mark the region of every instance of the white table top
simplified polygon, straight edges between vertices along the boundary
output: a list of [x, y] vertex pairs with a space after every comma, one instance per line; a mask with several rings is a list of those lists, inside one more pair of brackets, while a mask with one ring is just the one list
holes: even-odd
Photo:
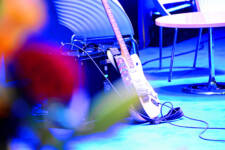
[[190, 2], [190, 0], [157, 0], [162, 4], [167, 4], [171, 3], [184, 2]]
[[201, 28], [218, 27], [224, 27], [225, 25], [225, 11], [224, 13], [220, 13], [204, 12], [205, 13], [197, 12], [193, 12], [189, 13], [184, 13], [166, 16], [163, 16], [156, 19], [155, 22], [157, 26], [173, 28]]

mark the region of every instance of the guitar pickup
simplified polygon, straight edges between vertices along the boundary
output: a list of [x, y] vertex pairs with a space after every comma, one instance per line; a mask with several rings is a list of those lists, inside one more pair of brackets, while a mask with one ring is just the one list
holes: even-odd
[[110, 50], [110, 51], [113, 56], [117, 56], [122, 54], [121, 53], [118, 48], [113, 47], [108, 49]]

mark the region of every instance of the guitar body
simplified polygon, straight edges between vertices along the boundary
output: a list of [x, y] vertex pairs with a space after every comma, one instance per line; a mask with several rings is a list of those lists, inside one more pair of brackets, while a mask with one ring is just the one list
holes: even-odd
[[159, 115], [160, 111], [159, 99], [158, 98], [157, 94], [151, 86], [145, 77], [142, 67], [141, 62], [139, 58], [136, 54], [134, 54], [130, 56], [135, 65], [135, 68], [129, 69], [127, 66], [126, 60], [121, 56], [115, 56], [115, 59], [121, 75], [122, 79], [126, 86], [126, 87], [133, 88], [134, 88], [139, 98], [141, 105], [146, 113], [150, 119], [154, 119], [155, 118]]

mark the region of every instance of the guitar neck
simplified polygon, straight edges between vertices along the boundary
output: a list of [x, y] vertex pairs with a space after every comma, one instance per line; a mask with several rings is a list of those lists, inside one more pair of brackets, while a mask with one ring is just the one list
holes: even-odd
[[121, 54], [126, 60], [128, 64], [129, 68], [134, 68], [134, 65], [129, 53], [128, 49], [125, 43], [121, 33], [114, 17], [110, 7], [107, 1], [108, 0], [102, 0], [103, 5], [109, 20], [113, 30], [115, 34], [121, 50]]

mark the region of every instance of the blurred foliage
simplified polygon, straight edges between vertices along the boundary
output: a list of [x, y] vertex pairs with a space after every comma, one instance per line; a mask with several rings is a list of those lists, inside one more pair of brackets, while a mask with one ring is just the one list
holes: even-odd
[[13, 80], [17, 80], [17, 87], [21, 94], [23, 93], [26, 97], [29, 97], [32, 101], [37, 102], [41, 102], [45, 99], [50, 98], [55, 98], [54, 101], [57, 99], [65, 102], [69, 100], [73, 92], [78, 89], [81, 83], [82, 79], [81, 72], [76, 61], [74, 57], [64, 56], [60, 53], [60, 49], [57, 47], [49, 44], [39, 43], [30, 43], [25, 45], [19, 49], [10, 57], [11, 61], [9, 61], [10, 66], [9, 70], [9, 74]]
[[24, 43], [29, 35], [34, 32], [36, 32], [42, 27], [45, 22], [46, 18], [46, 9], [44, 4], [42, 0], [10, 0], [1, 0], [0, 13], [1, 13], [0, 22], [0, 55], [4, 54], [5, 55], [14, 51]]
[[[50, 106], [51, 108], [51, 113], [55, 113], [56, 117], [49, 117], [53, 114], [49, 114], [50, 116], [45, 118], [42, 122], [34, 122], [34, 120], [30, 120], [30, 125], [36, 134], [37, 133], [39, 137], [41, 142], [39, 146], [50, 145], [59, 150], [63, 149], [64, 143], [66, 141], [77, 136], [84, 135], [88, 135], [99, 132], [105, 132], [109, 128], [115, 124], [119, 122], [124, 121], [125, 118], [129, 116], [129, 111], [131, 107], [137, 105], [139, 102], [138, 98], [134, 91], [128, 91], [124, 87], [116, 86], [117, 90], [120, 91], [120, 95], [115, 94], [113, 91], [105, 93], [105, 92], [100, 93], [94, 100], [94, 105], [90, 108], [90, 112], [86, 118], [80, 121], [80, 123], [73, 127], [70, 127], [68, 130], [72, 131], [72, 133], [66, 140], [59, 140], [55, 134], [49, 130], [52, 128], [54, 128], [58, 130], [63, 129], [67, 129], [61, 125], [59, 120], [63, 121], [64, 125], [68, 118], [67, 111], [67, 107], [65, 104], [55, 103], [51, 101], [49, 102], [53, 104], [48, 105], [46, 109]], [[84, 112], [74, 111], [78, 114], [83, 115]], [[76, 101], [80, 101], [79, 97], [77, 97]], [[52, 107], [56, 105], [58, 107]], [[70, 119], [76, 119], [75, 117]], [[69, 116], [72, 117], [74, 116]]]
[[[58, 149], [62, 149], [64, 143], [53, 136], [49, 129], [53, 127], [57, 128], [66, 126], [65, 123], [77, 118], [77, 121], [70, 122], [73, 126], [69, 125], [71, 130], [75, 131], [74, 136], [106, 131], [111, 126], [129, 116], [129, 111], [130, 107], [140, 103], [135, 91], [129, 91], [119, 84], [115, 87], [121, 95], [117, 95], [113, 90], [107, 93], [103, 92], [93, 100], [94, 104], [90, 109], [90, 113], [86, 116], [88, 106], [83, 104], [82, 97], [75, 95], [74, 100], [78, 102], [73, 104], [72, 111], [68, 111], [68, 103], [70, 103], [72, 93], [78, 90], [83, 79], [78, 64], [74, 63], [75, 59], [73, 57], [73, 63], [67, 58], [63, 57], [58, 49], [49, 45], [25, 45], [27, 39], [30, 34], [39, 30], [45, 22], [46, 16], [46, 10], [43, 1], [39, 0], [0, 0], [0, 55], [10, 53], [7, 57], [9, 64], [14, 62], [14, 66], [12, 73], [13, 79], [16, 83], [13, 88], [0, 87], [0, 132], [4, 140], [0, 140], [0, 149], [9, 143], [7, 140], [13, 138], [18, 130], [17, 129], [24, 124], [30, 127], [37, 134], [40, 141], [37, 150], [43, 145], [52, 145]], [[46, 110], [51, 109], [51, 113], [57, 112], [59, 115], [56, 117], [47, 117], [41, 122], [35, 122], [31, 113], [32, 108], [35, 103], [41, 102], [46, 99], [51, 103], [57, 101], [63, 107], [50, 107], [48, 104], [45, 108]], [[74, 112], [78, 114], [73, 115]], [[61, 121], [53, 120], [57, 119]], [[59, 124], [63, 122], [64, 124]]]
[[127, 91], [123, 86], [119, 85], [120, 86], [116, 86], [117, 90], [120, 91], [120, 95], [118, 95], [114, 92], [112, 90], [109, 94], [104, 92], [97, 97], [96, 97], [94, 106], [91, 109], [89, 116], [89, 121], [93, 121], [94, 122], [90, 124], [84, 128], [83, 134], [89, 134], [97, 132], [101, 132], [106, 131], [109, 127], [125, 118], [129, 116], [129, 111], [131, 107], [137, 105], [139, 102], [138, 98], [135, 91]]
[[0, 18], [2, 14], [2, 1], [4, 0], [0, 0]]
[[10, 112], [12, 102], [12, 98], [10, 97], [12, 97], [9, 90], [5, 88], [1, 87], [0, 88], [0, 118], [4, 118], [8, 116]]

